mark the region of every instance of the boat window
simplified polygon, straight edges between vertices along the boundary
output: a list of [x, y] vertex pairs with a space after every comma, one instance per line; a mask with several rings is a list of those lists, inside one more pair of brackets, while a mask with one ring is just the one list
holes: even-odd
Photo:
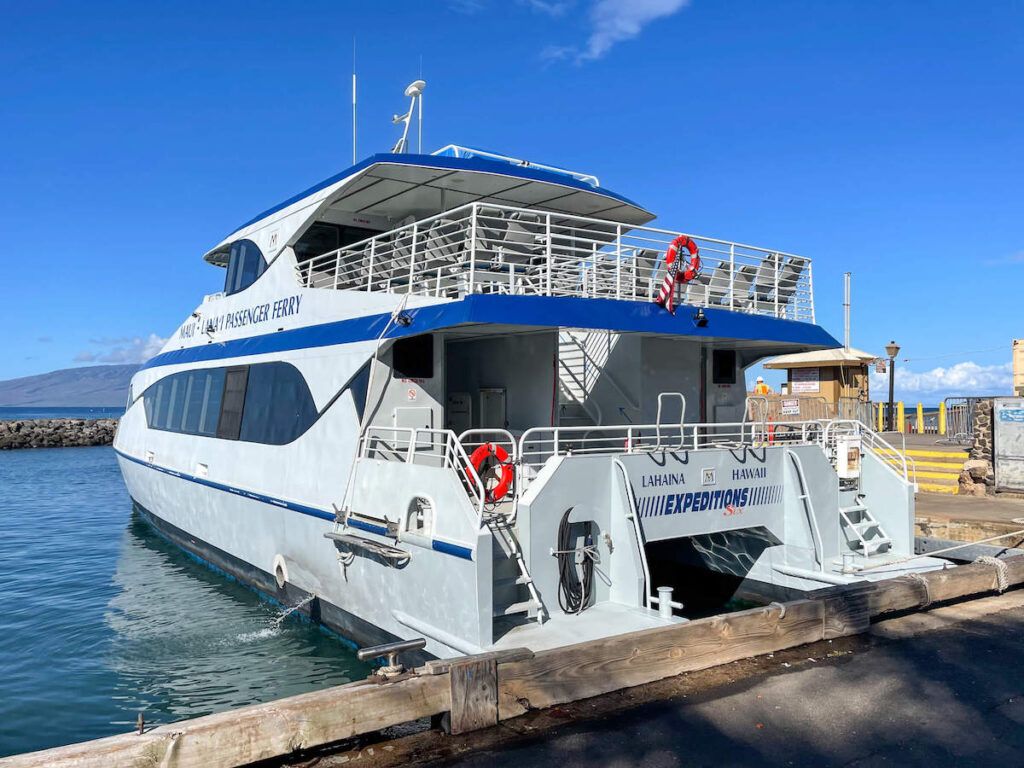
[[736, 354], [735, 350], [713, 350], [712, 361], [712, 370], [713, 384], [736, 384]]
[[317, 411], [307, 385], [300, 372], [292, 365], [281, 362], [250, 366], [239, 440], [276, 445], [289, 443], [303, 433], [317, 417]]
[[250, 240], [239, 240], [232, 244], [229, 253], [229, 261], [225, 279], [224, 292], [229, 295], [239, 292], [250, 286], [266, 270], [266, 262], [258, 246]]
[[227, 369], [225, 373], [225, 383], [221, 406], [221, 411], [216, 436], [220, 438], [235, 440], [239, 438], [242, 421], [246, 388], [249, 370], [249, 366], [240, 366]]
[[393, 346], [392, 358], [393, 378], [421, 379], [432, 378], [434, 358], [433, 349], [433, 338], [431, 334], [398, 339]]
[[[170, 375], [150, 386], [143, 394], [145, 416], [151, 429], [277, 445], [288, 443], [300, 436], [316, 421], [318, 414], [312, 396], [302, 375], [294, 366], [283, 361], [253, 365], [188, 371]], [[363, 405], [366, 397], [366, 381], [359, 385]], [[357, 383], [351, 385], [355, 393]]]

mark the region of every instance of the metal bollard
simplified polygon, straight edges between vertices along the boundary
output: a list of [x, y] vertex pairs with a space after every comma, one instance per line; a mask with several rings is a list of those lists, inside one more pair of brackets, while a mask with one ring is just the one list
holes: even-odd
[[425, 638], [419, 638], [414, 640], [400, 641], [364, 648], [357, 651], [357, 658], [361, 661], [367, 661], [384, 656], [388, 658], [387, 664], [377, 669], [376, 674], [384, 676], [395, 676], [404, 672], [404, 667], [398, 660], [398, 653], [424, 649], [426, 642]]
[[658, 601], [660, 617], [664, 619], [671, 619], [673, 615], [673, 600], [672, 602], [673, 587], [662, 586], [657, 588], [659, 597]]

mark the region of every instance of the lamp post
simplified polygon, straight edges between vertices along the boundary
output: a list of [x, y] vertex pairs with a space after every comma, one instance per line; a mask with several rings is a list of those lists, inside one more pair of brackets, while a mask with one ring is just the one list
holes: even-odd
[[894, 377], [895, 359], [901, 349], [893, 340], [885, 347], [889, 360], [889, 386], [888, 409], [888, 420], [887, 427], [890, 432], [895, 431], [894, 422]]

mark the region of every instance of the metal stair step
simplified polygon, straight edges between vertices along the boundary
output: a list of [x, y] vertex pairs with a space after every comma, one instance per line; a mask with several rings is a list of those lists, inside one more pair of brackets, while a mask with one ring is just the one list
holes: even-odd
[[853, 524], [853, 528], [859, 533], [862, 534], [874, 528], [881, 528], [880, 524], [875, 520], [868, 521], [864, 521]]
[[840, 507], [840, 511], [847, 514], [854, 513], [860, 513], [867, 512], [867, 507], [863, 505], [857, 504], [852, 505], [844, 507]]
[[892, 545], [892, 540], [886, 537], [882, 537], [866, 542], [864, 549], [864, 553], [869, 556], [878, 552], [883, 547]]
[[540, 607], [539, 603], [531, 598], [531, 599], [509, 605], [502, 611], [502, 615], [506, 616], [523, 613], [527, 613], [531, 610]]

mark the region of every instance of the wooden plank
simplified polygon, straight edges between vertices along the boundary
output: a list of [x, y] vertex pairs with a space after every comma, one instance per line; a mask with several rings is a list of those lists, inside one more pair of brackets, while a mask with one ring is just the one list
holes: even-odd
[[39, 766], [50, 768], [108, 768], [115, 765], [169, 768], [228, 768], [289, 754], [296, 750], [319, 746], [400, 723], [445, 712], [450, 708], [449, 682], [445, 675], [407, 678], [390, 684], [361, 682], [287, 698], [268, 704], [250, 706], [155, 728], [142, 735], [128, 734], [2, 759], [0, 765], [4, 768], [23, 768]]
[[451, 696], [451, 709], [450, 728], [453, 735], [495, 726], [498, 722], [497, 661], [493, 658], [481, 659], [471, 657], [464, 662], [452, 664], [449, 673]]
[[821, 598], [824, 604], [824, 639], [829, 639], [862, 633], [869, 629], [871, 621], [871, 596], [880, 586], [876, 583], [857, 583], [837, 588]]
[[819, 600], [797, 600], [781, 606], [776, 605], [603, 639], [536, 653], [533, 659], [500, 664], [498, 674], [500, 720], [516, 716], [529, 707], [539, 708], [589, 697], [666, 678], [686, 672], [817, 641], [823, 638], [824, 604]]
[[526, 648], [510, 648], [476, 654], [471, 657], [460, 657], [436, 660], [429, 660], [420, 668], [415, 671], [419, 674], [435, 675], [448, 673], [453, 664], [463, 663], [470, 658], [477, 660], [493, 659], [499, 663], [523, 660], [533, 658], [534, 652]]

